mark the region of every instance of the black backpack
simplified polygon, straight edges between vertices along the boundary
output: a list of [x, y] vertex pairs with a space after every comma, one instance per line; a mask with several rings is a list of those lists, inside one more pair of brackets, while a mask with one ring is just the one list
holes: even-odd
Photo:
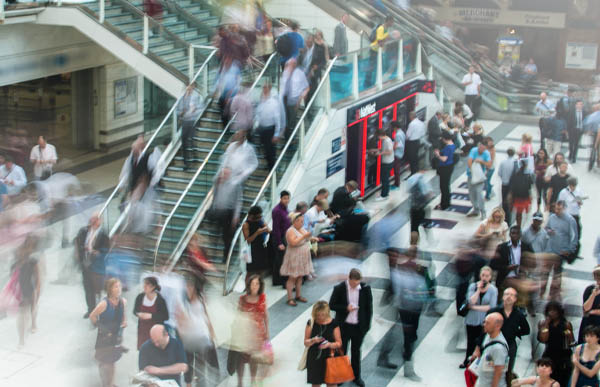
[[383, 24], [377, 24], [372, 30], [370, 33], [369, 38], [370, 42], [375, 42], [377, 38], [377, 29]]
[[275, 45], [276, 50], [282, 57], [286, 58], [291, 56], [293, 51], [293, 45], [294, 43], [290, 35], [290, 33], [286, 33], [278, 38]]

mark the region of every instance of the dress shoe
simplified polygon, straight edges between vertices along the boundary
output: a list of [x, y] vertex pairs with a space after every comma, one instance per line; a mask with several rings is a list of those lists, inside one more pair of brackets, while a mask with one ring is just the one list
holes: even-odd
[[361, 378], [358, 378], [353, 381], [354, 384], [360, 387], [365, 387], [365, 383], [364, 382]]
[[386, 368], [391, 369], [397, 369], [398, 367], [397, 365], [392, 363], [386, 358], [382, 359], [378, 359], [377, 364], [378, 367]]

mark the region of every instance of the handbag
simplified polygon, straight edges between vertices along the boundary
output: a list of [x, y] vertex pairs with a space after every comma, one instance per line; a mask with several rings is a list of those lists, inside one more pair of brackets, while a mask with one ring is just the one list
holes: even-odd
[[471, 166], [471, 184], [477, 184], [481, 183], [485, 181], [486, 177], [485, 173], [481, 164], [474, 161], [473, 162]]
[[334, 356], [334, 351], [333, 349], [329, 351], [331, 356], [326, 359], [326, 364], [325, 381], [328, 385], [333, 384], [339, 384], [354, 380], [355, 379], [353, 371], [351, 365], [350, 360], [348, 355], [341, 355], [342, 353], [341, 349], [337, 349], [341, 356]]
[[251, 357], [254, 362], [261, 364], [272, 365], [274, 362], [274, 355], [272, 345], [270, 341], [266, 340], [263, 345], [261, 351], [252, 355]]
[[468, 300], [465, 300], [460, 306], [458, 309], [457, 313], [459, 316], [466, 317], [466, 314], [467, 316], [469, 310], [468, 305]]
[[[305, 369], [306, 369], [307, 365], [306, 366], [307, 360], [307, 356], [309, 348], [305, 346], [304, 351], [301, 358], [298, 366], [298, 370], [301, 371]], [[312, 333], [312, 329], [314, 325], [314, 321], [312, 318], [310, 321], [310, 330]]]

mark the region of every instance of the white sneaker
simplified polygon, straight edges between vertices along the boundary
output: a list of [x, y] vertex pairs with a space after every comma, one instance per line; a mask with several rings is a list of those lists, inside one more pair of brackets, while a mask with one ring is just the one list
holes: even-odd
[[384, 201], [388, 199], [388, 197], [381, 197], [381, 196], [375, 199], [376, 202], [380, 202]]

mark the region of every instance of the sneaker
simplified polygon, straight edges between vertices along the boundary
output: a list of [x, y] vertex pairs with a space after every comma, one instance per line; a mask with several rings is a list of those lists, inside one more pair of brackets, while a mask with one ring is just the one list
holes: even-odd
[[479, 212], [475, 210], [471, 210], [470, 212], [465, 215], [468, 217], [475, 217], [479, 215]]
[[379, 196], [381, 197], [376, 198], [375, 201], [378, 202], [386, 201], [388, 199], [387, 195], [386, 197]]
[[399, 188], [399, 186], [393, 185], [389, 188], [392, 190], [398, 190]]

